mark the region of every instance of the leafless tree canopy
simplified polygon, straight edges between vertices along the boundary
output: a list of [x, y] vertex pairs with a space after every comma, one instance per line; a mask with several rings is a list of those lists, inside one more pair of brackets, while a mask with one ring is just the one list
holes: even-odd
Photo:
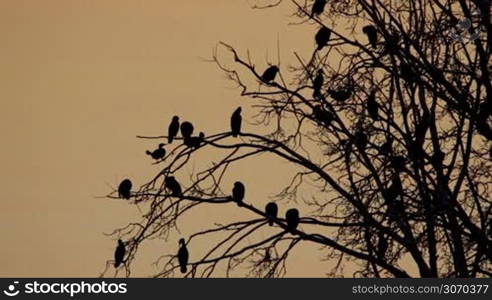
[[[243, 111], [254, 112], [255, 132], [242, 131], [234, 138], [230, 128], [192, 140], [178, 135], [173, 143], [165, 146], [167, 156], [156, 161], [163, 169], [144, 185], [132, 188], [130, 202], [144, 209], [141, 221], [116, 230], [111, 234], [125, 242], [126, 252], [124, 268], [128, 277], [140, 245], [158, 237], [170, 245], [156, 261], [159, 272], [151, 275], [170, 278], [179, 274], [178, 248], [179, 224], [187, 223], [186, 214], [210, 205], [222, 206], [237, 202], [235, 209], [249, 212], [241, 215], [257, 217], [212, 226], [185, 237], [185, 244], [190, 254], [185, 277], [227, 276], [240, 269], [246, 277], [284, 277], [291, 250], [309, 243], [317, 243], [334, 267], [326, 271], [327, 276], [384, 277], [488, 277], [492, 275], [491, 175], [492, 167], [492, 101], [490, 0], [315, 0], [263, 0], [254, 5], [255, 9], [276, 9], [280, 6], [289, 6], [292, 12], [291, 26], [305, 26], [312, 30], [312, 53], [291, 53], [297, 61], [291, 65], [277, 65], [279, 72], [265, 79], [265, 66], [260, 57], [255, 60], [245, 49], [237, 49], [225, 42], [219, 42], [212, 59], [237, 87], [245, 102]], [[247, 199], [240, 203], [232, 195], [232, 186], [222, 184], [225, 178], [240, 178], [240, 174], [228, 171], [232, 165], [249, 160], [268, 160], [272, 155], [296, 167], [290, 184], [277, 194], [275, 202], [293, 208], [302, 205], [298, 227], [293, 226], [285, 220], [285, 209], [279, 210], [277, 218], [267, 218], [263, 205]], [[191, 175], [181, 172], [200, 151], [216, 151], [222, 156]], [[300, 188], [313, 190], [314, 197], [308, 200], [297, 197]], [[180, 193], [165, 178], [175, 176], [182, 188]], [[208, 250], [202, 254], [192, 253], [195, 245], [205, 245]], [[167, 142], [167, 136], [143, 137]], [[410, 264], [416, 265], [416, 273], [408, 269]], [[116, 190], [108, 197], [119, 198]]]

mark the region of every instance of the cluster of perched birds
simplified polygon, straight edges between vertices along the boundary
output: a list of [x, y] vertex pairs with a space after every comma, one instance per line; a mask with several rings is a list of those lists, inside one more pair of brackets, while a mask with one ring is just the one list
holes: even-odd
[[[392, 156], [392, 140], [389, 136], [386, 142], [379, 147], [379, 153], [390, 157], [390, 165], [395, 171], [389, 187], [383, 191], [383, 197], [387, 205], [389, 218], [394, 221], [398, 220], [399, 214], [403, 209], [402, 203], [394, 199], [404, 194], [402, 184], [399, 174], [406, 168], [406, 158], [402, 156]], [[187, 121], [180, 123], [179, 116], [174, 116], [168, 127], [168, 143], [171, 144], [175, 139], [180, 131], [184, 145], [196, 150], [206, 142], [204, 133], [200, 132], [197, 136], [193, 136], [194, 128], [193, 124]], [[366, 110], [369, 117], [376, 122], [379, 118], [379, 106], [376, 100], [376, 89], [371, 89], [366, 102]], [[293, 207], [285, 212], [286, 231], [295, 234], [299, 221], [299, 211]], [[331, 30], [323, 25], [315, 35], [316, 50], [320, 51], [327, 46], [331, 36]], [[186, 274], [189, 256], [185, 239], [181, 238], [179, 242], [179, 248], [177, 256], [181, 272]], [[352, 97], [353, 89], [350, 84], [346, 87], [339, 89], [328, 89], [327, 93], [336, 101], [343, 102]], [[240, 106], [231, 114], [230, 127], [232, 137], [238, 137], [241, 133], [242, 116]], [[319, 105], [313, 107], [313, 118], [325, 125], [329, 125], [334, 119], [333, 114]], [[229, 199], [239, 206], [244, 206], [245, 187], [242, 182], [236, 181]], [[180, 184], [174, 176], [167, 176], [164, 181], [166, 188], [170, 191], [170, 195], [174, 197], [183, 197], [183, 192]], [[324, 83], [324, 74], [321, 68], [313, 81], [313, 98], [323, 98], [322, 90]], [[265, 207], [264, 213], [269, 225], [273, 226], [277, 219], [278, 207], [276, 203], [270, 201]], [[272, 84], [279, 72], [279, 66], [271, 65], [259, 76], [263, 83]], [[124, 242], [120, 238], [114, 255], [114, 267], [118, 268], [124, 261], [126, 251]], [[362, 151], [366, 149], [369, 139], [360, 127], [354, 134], [354, 145]], [[368, 24], [361, 29], [367, 36], [369, 44], [374, 48], [377, 46], [378, 38], [377, 28]], [[118, 194], [120, 198], [131, 199], [132, 182], [128, 179], [123, 179], [118, 188]], [[400, 63], [401, 77], [411, 84], [417, 77], [415, 72], [411, 66], [405, 63]], [[310, 18], [322, 15], [328, 0], [315, 0], [311, 12]], [[160, 143], [157, 149], [145, 153], [155, 160], [162, 160], [166, 157], [165, 143]], [[390, 52], [399, 39], [395, 36], [387, 38], [385, 52]], [[478, 132], [492, 140], [492, 129], [489, 133], [484, 126], [478, 126]], [[490, 102], [486, 108], [481, 107], [481, 116], [486, 115], [485, 120], [491, 115]], [[424, 133], [428, 130], [428, 124], [419, 124], [415, 129]], [[420, 142], [416, 141], [413, 155], [420, 155], [419, 146]], [[443, 161], [443, 153], [437, 153], [433, 159], [437, 161]], [[492, 239], [492, 218], [490, 222], [489, 234]], [[489, 153], [492, 160], [492, 146]], [[417, 131], [415, 136], [420, 136]], [[386, 240], [383, 236], [380, 240]]]

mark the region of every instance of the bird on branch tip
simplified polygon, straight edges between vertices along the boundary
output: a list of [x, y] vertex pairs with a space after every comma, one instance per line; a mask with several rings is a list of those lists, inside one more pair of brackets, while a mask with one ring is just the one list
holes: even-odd
[[382, 155], [386, 155], [386, 156], [391, 154], [393, 150], [392, 148], [393, 140], [391, 136], [388, 136], [388, 137], [385, 142], [385, 143], [382, 144], [379, 149], [379, 153]]
[[124, 179], [120, 184], [118, 188], [118, 194], [120, 198], [127, 199], [127, 200], [130, 199], [131, 194], [132, 182], [128, 179]]
[[171, 144], [173, 140], [177, 135], [180, 128], [179, 119], [179, 117], [178, 116], [174, 116], [172, 119], [171, 123], [169, 124], [168, 131], [168, 143]]
[[364, 152], [367, 146], [369, 140], [366, 134], [364, 133], [362, 128], [360, 129], [358, 129], [354, 135], [354, 142], [357, 147], [360, 151]]
[[331, 30], [324, 26], [318, 30], [318, 31], [315, 36], [315, 40], [317, 45], [317, 50], [319, 51], [323, 49], [328, 43], [330, 39], [331, 34]]
[[318, 69], [317, 75], [313, 81], [313, 89], [314, 91], [313, 95], [320, 96], [321, 96], [321, 92], [323, 85], [324, 81], [324, 77], [323, 75], [324, 73], [322, 69], [320, 69], [319, 71]]
[[146, 154], [152, 157], [152, 159], [157, 160], [164, 158], [166, 154], [166, 150], [163, 148], [165, 145], [164, 143], [160, 143], [157, 149], [151, 152], [152, 151], [147, 150], [146, 153]]
[[183, 274], [187, 272], [187, 266], [189, 258], [189, 254], [188, 250], [186, 246], [185, 239], [181, 238], [179, 241], [179, 245], [180, 245], [177, 256], [178, 257], [178, 261], [180, 266], [180, 270]]
[[270, 202], [266, 204], [265, 209], [265, 213], [267, 217], [269, 225], [273, 227], [274, 221], [277, 217], [278, 212], [278, 208], [277, 204], [273, 202]]
[[273, 65], [271, 66], [265, 70], [261, 77], [261, 80], [265, 83], [269, 83], [274, 80], [276, 76], [279, 71], [279, 68], [275, 65]]
[[299, 211], [296, 209], [295, 208], [287, 210], [285, 217], [287, 224], [287, 229], [290, 233], [295, 234], [295, 230], [296, 230], [299, 223]]
[[350, 88], [346, 88], [342, 89], [336, 90], [332, 89], [329, 89], [328, 92], [331, 97], [337, 101], [341, 102], [345, 102], [347, 100], [351, 98], [352, 94], [352, 89]]
[[235, 181], [232, 191], [232, 200], [234, 201], [240, 206], [242, 205], [244, 197], [245, 197], [245, 188], [244, 184], [238, 181], [236, 183]]
[[165, 184], [167, 188], [171, 191], [171, 195], [175, 197], [179, 197], [182, 196], [182, 189], [179, 183], [175, 178], [174, 176], [169, 176], [165, 178]]
[[124, 258], [126, 251], [125, 246], [122, 240], [120, 239], [119, 238], [117, 246], [115, 250], [114, 257], [114, 267], [117, 268], [123, 263]]
[[242, 109], [241, 107], [238, 107], [233, 113], [230, 120], [230, 123], [232, 135], [233, 137], [237, 137], [239, 135], [241, 131], [242, 119], [241, 113]]

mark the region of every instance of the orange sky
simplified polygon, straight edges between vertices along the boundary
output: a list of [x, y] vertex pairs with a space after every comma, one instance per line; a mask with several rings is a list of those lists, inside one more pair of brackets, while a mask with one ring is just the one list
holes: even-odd
[[[130, 177], [140, 184], [157, 170], [143, 153], [155, 143], [134, 139], [137, 134], [162, 135], [172, 114], [184, 115], [210, 133], [223, 131], [231, 111], [244, 101], [215, 65], [204, 62], [203, 58], [210, 58], [213, 48], [220, 39], [244, 50], [249, 49], [259, 68], [265, 67], [268, 60], [276, 63], [276, 42], [278, 33], [282, 47], [282, 63], [292, 62], [294, 50], [308, 55], [313, 45], [312, 37], [305, 26], [288, 26], [290, 9], [256, 11], [249, 8], [250, 2], [223, 0], [194, 1], [54, 0], [5, 0], [0, 2], [0, 79], [2, 147], [2, 198], [0, 202], [0, 233], [2, 240], [0, 251], [0, 276], [98, 276], [103, 269], [106, 259], [112, 258], [115, 241], [102, 234], [139, 217], [136, 208], [118, 201], [95, 198], [106, 194], [124, 177]], [[278, 192], [287, 177], [272, 181], [272, 177], [288, 167], [280, 163], [263, 171], [258, 179], [258, 168], [265, 167], [264, 161], [235, 171], [245, 180], [260, 182], [249, 195], [264, 198]], [[319, 256], [306, 247], [292, 256], [291, 276], [321, 276], [327, 271], [317, 263]], [[143, 253], [138, 259], [133, 276], [151, 275], [154, 270], [150, 263], [157, 257]], [[172, 242], [171, 249], [178, 247]]]

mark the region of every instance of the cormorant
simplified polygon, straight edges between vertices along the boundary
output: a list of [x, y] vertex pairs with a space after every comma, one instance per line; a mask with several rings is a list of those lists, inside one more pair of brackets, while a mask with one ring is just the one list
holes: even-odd
[[238, 181], [234, 183], [234, 186], [232, 190], [232, 200], [236, 202], [238, 205], [242, 205], [242, 202], [244, 198], [245, 194], [245, 188], [244, 184]]
[[181, 187], [179, 183], [175, 178], [174, 176], [169, 176], [165, 178], [165, 184], [167, 188], [171, 191], [171, 195], [177, 197], [183, 196], [182, 195], [182, 191]]
[[238, 107], [233, 113], [230, 120], [231, 129], [232, 135], [233, 137], [237, 137], [240, 134], [241, 130], [242, 119], [241, 114], [242, 108], [240, 107]]
[[120, 198], [127, 199], [127, 200], [130, 199], [131, 194], [132, 182], [128, 179], [124, 179], [120, 184], [118, 188], [118, 193]]
[[276, 76], [279, 71], [279, 69], [277, 66], [273, 65], [271, 66], [265, 70], [261, 77], [262, 81], [266, 83], [269, 83], [274, 80]]
[[160, 143], [158, 149], [157, 149], [153, 151], [152, 152], [147, 150], [146, 153], [147, 155], [151, 156], [154, 160], [158, 160], [164, 158], [166, 154], [166, 150], [163, 148], [165, 144], [164, 143]]
[[178, 116], [174, 116], [168, 128], [168, 143], [171, 144], [173, 140], [177, 135], [180, 127], [179, 121], [179, 117]]
[[321, 105], [316, 105], [313, 109], [313, 117], [318, 121], [326, 125], [328, 125], [332, 122], [333, 118], [333, 116], [330, 112], [323, 109]]
[[122, 240], [120, 238], [114, 254], [114, 267], [117, 268], [123, 263], [123, 261], [126, 251], [125, 246]]
[[373, 121], [377, 121], [379, 118], [378, 112], [379, 108], [379, 106], [376, 100], [375, 94], [376, 96], [376, 91], [374, 90], [372, 90], [367, 100], [367, 110], [370, 117]]
[[400, 177], [397, 172], [393, 177], [392, 182], [389, 188], [388, 187], [388, 192], [395, 197], [404, 195], [403, 194], [403, 188], [402, 183]]
[[180, 129], [181, 129], [181, 133], [186, 143], [186, 140], [190, 138], [192, 136], [194, 129], [194, 128], [191, 122], [186, 121], [182, 123]]
[[367, 35], [369, 42], [374, 49], [377, 45], [377, 29], [372, 25], [367, 25], [362, 28], [363, 32]]
[[181, 238], [179, 241], [180, 248], [179, 248], [177, 256], [178, 256], [178, 261], [180, 265], [180, 270], [183, 274], [187, 272], [187, 267], [189, 256], [188, 249], [187, 251], [185, 240], [184, 238]]
[[313, 4], [310, 17], [313, 18], [314, 16], [318, 16], [323, 13], [325, 6], [327, 2], [326, 0], [315, 0], [314, 4]]
[[384, 259], [386, 252], [388, 248], [388, 241], [383, 233], [379, 232], [378, 237], [378, 242], [376, 252], [378, 258], [383, 259]]
[[287, 224], [287, 230], [293, 234], [297, 227], [299, 223], [299, 212], [297, 209], [293, 208], [286, 211], [285, 217]]
[[204, 141], [205, 135], [202, 131], [201, 133], [200, 131], [199, 136], [191, 137], [188, 139], [188, 143], [187, 143], [189, 147], [194, 148], [196, 149], [200, 147]]
[[350, 88], [347, 88], [338, 90], [329, 89], [328, 92], [332, 98], [336, 100], [336, 101], [343, 102], [349, 99], [352, 95], [352, 91]]
[[278, 208], [277, 204], [273, 202], [269, 202], [265, 207], [265, 213], [268, 219], [268, 222], [270, 226], [273, 226], [274, 222], [275, 219], [277, 218]]
[[315, 40], [318, 47], [317, 48], [318, 51], [324, 48], [327, 44], [330, 38], [331, 34], [331, 30], [324, 26], [318, 30], [318, 31], [315, 36]]
[[320, 96], [321, 96], [321, 90], [324, 82], [323, 71], [324, 70], [320, 69], [317, 74], [317, 75], [313, 81], [313, 89], [314, 91], [313, 96], [317, 97]]

